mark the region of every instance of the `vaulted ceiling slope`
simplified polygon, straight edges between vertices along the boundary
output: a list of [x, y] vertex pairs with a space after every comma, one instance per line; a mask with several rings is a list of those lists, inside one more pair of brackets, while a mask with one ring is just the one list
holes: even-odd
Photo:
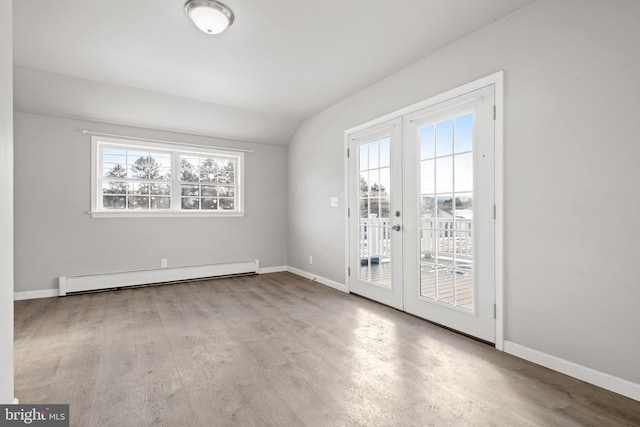
[[[223, 118], [234, 116], [239, 123], [236, 130], [203, 126], [196, 131], [286, 144], [301, 121], [450, 44], [530, 4], [534, 0], [326, 0], [322, 1], [302, 0], [222, 0], [235, 12], [236, 20], [227, 31], [217, 36], [209, 36], [196, 29], [183, 12], [184, 0], [31, 0], [14, 2], [14, 59], [17, 69], [16, 105], [26, 110], [35, 106], [43, 88], [30, 90], [32, 83], [49, 79], [55, 81], [70, 77], [83, 81], [69, 86], [108, 85], [166, 95], [172, 99], [192, 100], [191, 109], [208, 103], [212, 112], [224, 112]], [[90, 107], [80, 102], [75, 116], [92, 118]], [[141, 124], [152, 126], [144, 118]]]

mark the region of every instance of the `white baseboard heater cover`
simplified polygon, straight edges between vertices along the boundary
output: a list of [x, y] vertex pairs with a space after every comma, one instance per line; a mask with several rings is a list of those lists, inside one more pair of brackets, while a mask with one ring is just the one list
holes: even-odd
[[59, 296], [64, 296], [69, 293], [89, 291], [168, 282], [247, 273], [259, 273], [259, 260], [255, 260], [192, 266], [155, 269], [79, 276], [59, 276]]

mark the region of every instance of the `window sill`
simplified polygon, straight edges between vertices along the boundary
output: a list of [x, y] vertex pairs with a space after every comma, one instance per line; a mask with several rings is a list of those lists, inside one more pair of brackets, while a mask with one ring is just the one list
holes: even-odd
[[208, 212], [204, 211], [192, 212], [164, 211], [165, 212], [135, 211], [117, 211], [111, 212], [101, 211], [95, 212], [87, 212], [94, 218], [169, 218], [178, 217], [185, 218], [216, 217], [220, 218], [231, 217], [241, 217], [245, 216], [245, 212]]

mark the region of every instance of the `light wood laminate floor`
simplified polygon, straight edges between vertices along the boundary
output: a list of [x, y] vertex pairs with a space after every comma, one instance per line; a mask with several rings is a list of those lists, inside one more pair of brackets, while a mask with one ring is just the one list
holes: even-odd
[[17, 302], [15, 308], [15, 366], [16, 394], [22, 403], [69, 403], [72, 426], [223, 426], [227, 425], [412, 426], [640, 426], [640, 403], [516, 358], [488, 346], [369, 300], [340, 292], [289, 273], [267, 274]]

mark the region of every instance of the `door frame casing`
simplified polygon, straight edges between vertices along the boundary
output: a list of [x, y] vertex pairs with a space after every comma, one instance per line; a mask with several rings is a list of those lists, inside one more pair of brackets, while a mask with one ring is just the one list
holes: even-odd
[[406, 115], [430, 107], [489, 85], [494, 85], [495, 91], [495, 132], [494, 136], [495, 164], [494, 175], [496, 215], [494, 233], [495, 246], [494, 251], [495, 287], [495, 329], [495, 349], [504, 350], [504, 205], [504, 71], [497, 72], [449, 90], [429, 98], [354, 127], [344, 130], [344, 195], [345, 205], [344, 209], [345, 227], [345, 284], [348, 292], [350, 292], [350, 277], [349, 273], [350, 259], [349, 198], [350, 194], [349, 183], [349, 160], [348, 156], [349, 136], [367, 129], [395, 119], [401, 119]]

